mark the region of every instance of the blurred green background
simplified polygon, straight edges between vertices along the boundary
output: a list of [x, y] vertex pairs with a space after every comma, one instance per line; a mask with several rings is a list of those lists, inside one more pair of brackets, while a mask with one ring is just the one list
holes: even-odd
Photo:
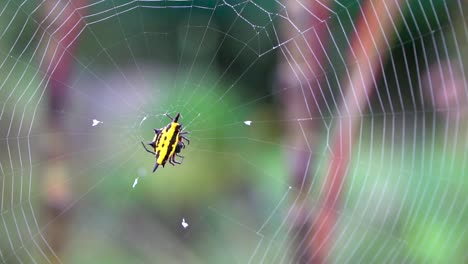
[[[339, 48], [326, 50], [331, 62], [324, 63], [327, 82], [323, 81], [324, 96], [332, 111], [323, 106], [323, 116], [313, 117], [306, 113], [293, 119], [284, 117], [283, 90], [277, 82], [278, 64], [286, 59], [282, 48], [289, 39], [282, 39], [280, 32], [289, 8], [274, 1], [89, 1], [90, 6], [81, 10], [86, 22], [73, 55], [71, 73], [66, 85], [67, 99], [62, 109], [54, 109], [53, 114], [62, 125], [59, 132], [50, 124], [47, 79], [42, 61], [52, 29], [41, 23], [46, 14], [57, 15], [39, 1], [12, 1], [0, 3], [0, 103], [0, 156], [1, 188], [0, 260], [6, 263], [48, 263], [54, 260], [45, 238], [60, 219], [67, 219], [66, 233], [59, 254], [63, 263], [263, 263], [292, 262], [298, 253], [291, 239], [295, 234], [290, 230], [291, 210], [299, 193], [292, 185], [289, 173], [293, 163], [287, 151], [292, 145], [286, 138], [286, 127], [300, 128], [297, 118], [317, 118], [329, 125], [340, 118], [335, 109], [340, 93], [339, 82], [352, 64], [340, 64], [339, 52], [346, 54], [349, 47], [345, 40], [351, 36], [364, 1], [341, 1], [330, 5], [336, 14], [325, 21]], [[344, 194], [330, 259], [333, 263], [410, 263], [466, 263], [468, 209], [466, 106], [440, 112], [427, 100], [441, 84], [423, 74], [433, 65], [446, 66], [450, 58], [466, 63], [466, 17], [460, 16], [467, 7], [465, 2], [409, 1], [410, 8], [402, 8], [406, 24], [401, 25], [377, 83], [379, 94], [371, 99], [372, 110], [363, 115], [344, 189]], [[183, 165], [161, 167], [152, 175], [154, 158], [142, 149], [140, 142], [152, 140], [154, 128], [162, 127], [170, 121], [164, 114], [182, 113], [181, 122], [190, 133], [191, 144], [183, 151]], [[319, 206], [329, 159], [330, 130], [324, 130], [317, 145], [303, 147], [304, 156], [314, 154], [315, 159], [306, 174], [313, 184], [305, 193], [312, 213]], [[48, 194], [59, 183], [66, 186], [67, 203], [51, 220], [44, 209]], [[49, 155], [56, 136], [64, 138], [64, 153]], [[459, 97], [466, 101], [466, 79], [460, 77], [462, 90]], [[45, 176], [51, 173], [67, 175], [59, 180]], [[451, 76], [465, 76], [466, 68], [462, 69]], [[93, 118], [104, 123], [91, 127]], [[182, 218], [189, 224], [188, 229], [181, 226]], [[249, 127], [243, 123], [247, 120], [254, 121]], [[306, 12], [303, 20], [313, 16]], [[59, 0], [59, 8], [67, 4]]]

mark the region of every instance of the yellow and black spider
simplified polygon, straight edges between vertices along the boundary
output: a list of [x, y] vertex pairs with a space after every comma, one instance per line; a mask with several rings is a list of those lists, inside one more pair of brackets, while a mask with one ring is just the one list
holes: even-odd
[[147, 143], [155, 151], [148, 150], [144, 143], [141, 142], [146, 151], [154, 155], [156, 159], [155, 165], [153, 171], [154, 173], [160, 164], [164, 167], [167, 161], [172, 165], [181, 164], [181, 162], [176, 161], [175, 157], [185, 158], [179, 154], [182, 149], [185, 148], [184, 139], [189, 145], [190, 141], [182, 135], [190, 133], [182, 130], [182, 125], [178, 121], [180, 114], [179, 112], [174, 119], [167, 114], [165, 115], [173, 121], [164, 127], [159, 129], [154, 129], [155, 135], [152, 142]]

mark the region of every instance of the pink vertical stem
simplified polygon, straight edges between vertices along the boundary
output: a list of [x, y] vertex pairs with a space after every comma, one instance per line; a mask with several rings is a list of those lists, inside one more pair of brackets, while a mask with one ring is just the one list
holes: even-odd
[[45, 208], [46, 222], [50, 223], [46, 231], [46, 238], [51, 250], [51, 259], [59, 263], [61, 261], [55, 257], [60, 257], [66, 244], [69, 222], [69, 218], [59, 214], [70, 204], [71, 192], [67, 184], [69, 176], [67, 172], [67, 164], [63, 157], [66, 152], [65, 124], [60, 113], [69, 106], [67, 85], [72, 70], [78, 36], [86, 25], [81, 16], [83, 11], [75, 8], [84, 6], [88, 0], [72, 0], [63, 2], [51, 1], [45, 1], [43, 8], [44, 17], [49, 16], [47, 22], [52, 23], [43, 27], [50, 26], [46, 33], [50, 41], [44, 53], [45, 58], [41, 66], [49, 79], [47, 88], [48, 102], [47, 126], [53, 136], [49, 141], [46, 151], [48, 159], [46, 164], [43, 191], [45, 195]]
[[349, 78], [344, 82], [344, 96], [338, 111], [344, 116], [338, 119], [334, 127], [331, 145], [331, 153], [324, 191], [324, 195], [321, 200], [320, 209], [314, 224], [315, 226], [310, 245], [314, 252], [313, 257], [315, 263], [325, 263], [333, 245], [333, 232], [336, 227], [343, 191], [345, 178], [349, 168], [352, 152], [362, 115], [366, 110], [367, 102], [375, 90], [376, 79], [382, 72], [380, 60], [384, 60], [388, 50], [387, 41], [391, 41], [395, 33], [394, 25], [400, 18], [399, 5], [402, 0], [382, 1], [365, 1], [357, 25], [357, 32], [353, 35], [350, 53], [349, 53], [347, 65], [352, 65]]
[[291, 234], [294, 234], [293, 240], [299, 252], [306, 252], [306, 254], [297, 257], [293, 262], [298, 263], [310, 263], [311, 251], [304, 246], [308, 244], [303, 242], [312, 222], [308, 218], [310, 208], [306, 194], [312, 181], [310, 176], [315, 160], [315, 151], [313, 147], [317, 145], [323, 122], [319, 119], [320, 113], [319, 109], [324, 105], [320, 83], [325, 73], [322, 65], [325, 58], [325, 52], [323, 48], [329, 40], [326, 21], [330, 15], [329, 0], [302, 2], [290, 0], [283, 3], [291, 21], [281, 20], [280, 28], [281, 40], [291, 40], [281, 47], [280, 59], [278, 71], [278, 81], [280, 88], [287, 88], [280, 96], [285, 109], [285, 116], [286, 120], [305, 119], [304, 121], [297, 121], [286, 126], [286, 139], [289, 146], [294, 146], [294, 149], [289, 149], [285, 152], [290, 165], [289, 172], [292, 187], [300, 192], [293, 202], [292, 213], [289, 219]]

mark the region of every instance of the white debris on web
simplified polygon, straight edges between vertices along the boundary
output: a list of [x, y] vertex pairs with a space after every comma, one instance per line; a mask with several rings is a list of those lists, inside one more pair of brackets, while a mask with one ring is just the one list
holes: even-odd
[[132, 186], [132, 188], [136, 188], [135, 187], [138, 183], [139, 177], [137, 177], [137, 179], [136, 177]]
[[248, 120], [243, 122], [245, 123], [244, 124], [248, 126], [250, 126], [252, 123], [252, 121]]
[[96, 119], [93, 119], [92, 121], [92, 125], [93, 127], [99, 125], [97, 124], [103, 123], [103, 122]]
[[132, 188], [136, 188], [134, 187], [138, 184], [139, 178], [145, 177], [147, 173], [146, 169], [144, 167], [140, 167], [137, 172], [138, 176], [136, 177], [132, 186]]
[[185, 218], [183, 218], [181, 224], [184, 229], [186, 229], [189, 225], [186, 221], [185, 223]]
[[141, 126], [143, 122], [147, 119], [147, 116], [144, 116], [141, 121], [139, 125], [140, 126]]

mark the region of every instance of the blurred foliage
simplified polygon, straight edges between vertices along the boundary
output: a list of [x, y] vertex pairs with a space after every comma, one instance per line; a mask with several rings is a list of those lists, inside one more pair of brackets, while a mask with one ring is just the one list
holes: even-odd
[[[182, 263], [196, 263], [247, 262], [261, 238], [255, 233], [275, 209], [283, 195], [288, 192], [287, 163], [283, 135], [285, 123], [281, 121], [281, 108], [275, 102], [274, 92], [277, 57], [281, 56], [276, 49], [279, 16], [268, 17], [251, 3], [242, 10], [242, 18], [228, 5], [219, 6], [220, 1], [192, 1], [190, 6], [213, 6], [215, 10], [196, 8], [139, 8], [112, 17], [127, 0], [106, 1], [87, 10], [89, 26], [81, 35], [71, 92], [73, 96], [69, 112], [63, 112], [71, 142], [70, 159], [75, 206], [68, 214], [76, 216], [66, 256], [67, 263]], [[372, 263], [378, 262], [377, 255], [398, 261], [463, 263], [468, 239], [459, 236], [468, 221], [464, 202], [468, 193], [463, 154], [467, 151], [459, 148], [449, 156], [442, 139], [443, 131], [434, 131], [414, 146], [394, 141], [395, 136], [373, 127], [380, 120], [364, 121], [365, 133], [361, 138], [346, 187], [346, 204], [340, 213], [342, 229], [335, 249], [338, 263], [346, 261]], [[17, 138], [24, 153], [0, 154], [1, 161], [15, 169], [4, 174], [5, 197], [20, 197], [20, 189], [12, 184], [13, 172], [26, 167], [28, 139], [32, 139], [33, 177], [21, 179], [33, 182], [33, 202], [41, 195], [38, 190], [44, 158], [39, 156], [44, 146], [45, 119], [41, 114], [46, 107], [47, 99], [39, 100], [46, 84], [39, 66], [42, 32], [37, 24], [41, 15], [28, 16], [37, 6], [37, 1], [25, 2], [17, 13], [18, 1], [0, 2], [0, 10], [5, 10], [0, 17], [0, 67], [1, 138]], [[405, 20], [413, 22], [400, 26], [399, 36], [404, 45], [392, 44], [393, 57], [385, 66], [385, 80], [379, 80], [378, 87], [402, 87], [403, 95], [392, 89], [383, 96], [385, 105], [411, 96], [410, 86], [416, 87], [416, 81], [406, 76], [414, 76], [417, 66], [421, 72], [436, 58], [432, 54], [441, 44], [449, 19], [443, 11], [447, 3], [441, 1], [409, 1], [413, 13], [405, 11]], [[150, 79], [150, 92], [141, 107], [151, 113], [140, 127], [141, 113], [114, 117], [116, 126], [101, 126], [99, 132], [86, 130], [91, 115], [73, 115], [86, 112], [88, 105], [102, 106], [88, 98], [100, 91], [97, 101], [112, 97], [92, 73], [103, 78], [110, 72], [135, 68], [135, 64], [142, 68], [164, 69], [154, 75], [163, 80]], [[191, 144], [182, 153], [185, 157], [183, 166], [161, 168], [154, 174], [150, 173], [154, 160], [138, 143], [152, 139], [152, 128], [164, 126], [169, 120], [163, 116], [165, 111], [176, 112], [184, 109], [182, 121], [190, 132]], [[338, 24], [359, 14], [360, 1], [340, 1], [347, 9], [335, 6], [338, 16], [330, 18], [330, 26], [341, 51], [345, 52], [346, 38], [353, 34], [353, 24]], [[292, 190], [264, 229], [267, 238], [272, 238], [287, 214], [297, 190]], [[309, 173], [314, 180], [311, 203], [317, 205], [327, 156], [322, 154], [315, 165], [320, 169]], [[328, 65], [326, 73], [342, 76], [347, 65], [338, 65], [338, 53], [329, 53], [333, 65]], [[15, 229], [11, 213], [25, 206], [24, 201], [1, 213], [9, 227]], [[283, 13], [275, 2], [263, 0], [254, 2], [277, 15]], [[84, 79], [93, 79], [92, 88], [77, 86]], [[401, 158], [395, 153], [416, 153], [414, 160]], [[129, 87], [114, 91], [125, 97], [133, 92]], [[186, 233], [179, 225], [183, 217], [191, 225]], [[119, 111], [122, 105], [106, 101], [103, 105]], [[0, 249], [9, 248], [7, 239], [0, 237]], [[245, 127], [244, 120], [267, 120]], [[157, 5], [180, 4], [184, 2], [160, 1]], [[460, 246], [454, 248], [448, 243], [461, 238]], [[414, 126], [420, 133], [432, 124]], [[139, 184], [131, 190], [134, 179], [140, 175]], [[319, 150], [327, 149], [325, 135]], [[419, 151], [431, 143], [434, 149]], [[89, 133], [89, 138], [80, 138], [79, 133]], [[409, 63], [407, 75], [403, 53]], [[29, 125], [34, 125], [33, 134], [28, 134]], [[331, 80], [330, 86], [338, 87], [336, 80]], [[83, 153], [75, 149], [85, 144]], [[0, 145], [3, 151], [7, 144], [4, 140]], [[281, 244], [274, 243], [273, 248], [279, 250]], [[421, 51], [423, 46], [427, 48], [425, 57]], [[337, 88], [328, 97], [336, 97]], [[398, 65], [398, 72], [394, 72], [393, 64]], [[33, 113], [38, 102], [40, 111]], [[380, 157], [394, 157], [391, 161]]]

